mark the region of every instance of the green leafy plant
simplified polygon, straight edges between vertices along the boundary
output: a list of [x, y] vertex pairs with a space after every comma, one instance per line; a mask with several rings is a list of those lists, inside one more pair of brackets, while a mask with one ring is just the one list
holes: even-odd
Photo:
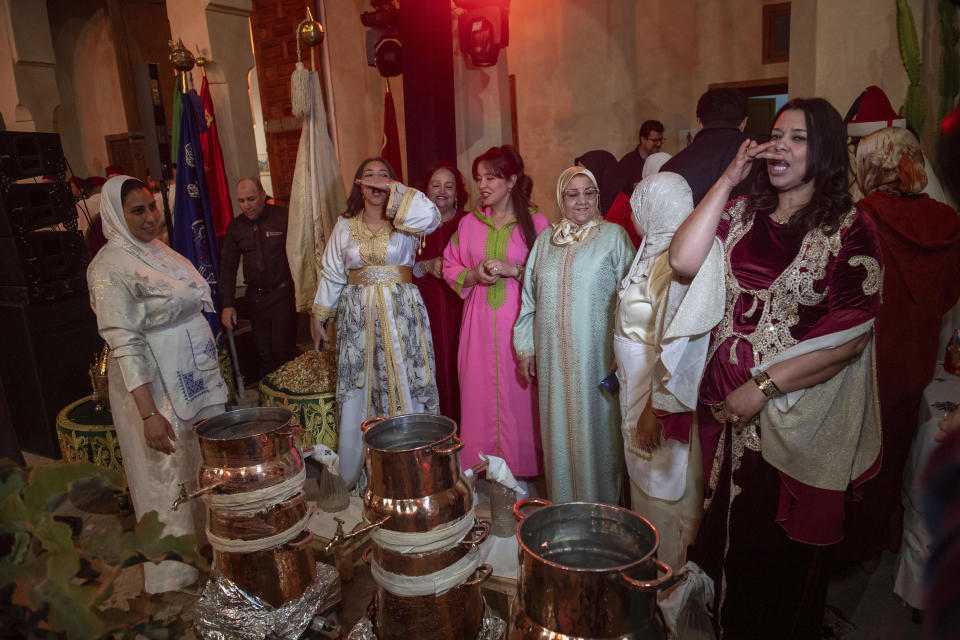
[[957, 47], [960, 36], [960, 30], [957, 23], [957, 8], [948, 0], [940, 0], [939, 5], [942, 50], [940, 64], [939, 91], [941, 98], [939, 118], [941, 121], [953, 107], [957, 95], [960, 90], [960, 54]]
[[105, 604], [113, 593], [114, 583], [123, 568], [140, 563], [179, 560], [206, 572], [209, 568], [205, 558], [196, 551], [196, 536], [162, 536], [163, 526], [154, 510], [145, 514], [132, 530], [124, 530], [120, 517], [103, 518], [105, 524], [90, 535], [81, 535], [54, 512], [68, 499], [72, 490], [117, 487], [120, 478], [91, 463], [42, 467], [28, 469], [11, 465], [0, 466], [0, 601], [10, 605], [0, 605], [0, 628], [14, 637], [83, 639], [94, 638], [133, 638], [138, 635], [156, 639], [180, 637], [179, 631], [153, 619], [157, 606], [156, 601], [142, 594], [128, 600], [125, 608]]
[[925, 101], [921, 84], [923, 73], [923, 62], [913, 14], [907, 0], [896, 0], [897, 12], [897, 26], [899, 46], [902, 61], [910, 82], [905, 101], [901, 109], [901, 113], [907, 121], [919, 133], [922, 129], [925, 117]]

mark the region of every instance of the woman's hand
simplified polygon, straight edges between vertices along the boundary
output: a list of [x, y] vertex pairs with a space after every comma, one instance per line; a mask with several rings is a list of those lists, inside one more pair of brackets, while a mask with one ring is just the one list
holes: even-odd
[[355, 179], [355, 184], [375, 189], [381, 190], [386, 192], [390, 191], [394, 181], [387, 178], [377, 178], [369, 177], [367, 178], [361, 178]]
[[516, 265], [505, 262], [505, 261], [493, 258], [484, 260], [485, 269], [490, 273], [500, 277], [513, 277], [515, 278], [519, 276], [519, 269]]
[[322, 348], [322, 345], [328, 343], [328, 337], [326, 329], [326, 321], [322, 320], [315, 315], [311, 315], [311, 321], [310, 325], [311, 333], [315, 350], [319, 352]]
[[660, 444], [660, 425], [650, 404], [648, 403], [642, 412], [638, 419], [636, 427], [636, 443], [639, 449], [647, 453], [652, 453]]
[[943, 442], [951, 432], [959, 428], [960, 428], [960, 407], [957, 407], [943, 418], [938, 425], [939, 431], [935, 436], [935, 442]]
[[499, 273], [491, 273], [491, 271], [487, 264], [490, 260], [485, 260], [477, 265], [477, 266], [474, 270], [478, 282], [485, 285], [491, 285], [497, 282], [500, 276]]
[[724, 408], [728, 421], [738, 430], [760, 412], [766, 404], [767, 398], [760, 390], [756, 383], [751, 378], [728, 394], [724, 402]]
[[772, 141], [761, 144], [748, 139], [741, 144], [736, 155], [720, 178], [724, 180], [731, 189], [740, 184], [749, 174], [753, 166], [754, 160], [758, 158], [778, 160], [783, 158], [782, 154], [772, 151], [778, 142]]
[[154, 413], [147, 418], [143, 423], [144, 432], [146, 443], [149, 447], [167, 455], [174, 453], [175, 449], [172, 443], [177, 440], [175, 433], [171, 424], [161, 413]]
[[422, 271], [438, 279], [442, 279], [443, 259], [442, 255], [433, 259], [424, 261], [421, 264]]
[[518, 364], [518, 368], [521, 375], [528, 384], [533, 382], [536, 376], [536, 365], [535, 356], [530, 356], [521, 358]]

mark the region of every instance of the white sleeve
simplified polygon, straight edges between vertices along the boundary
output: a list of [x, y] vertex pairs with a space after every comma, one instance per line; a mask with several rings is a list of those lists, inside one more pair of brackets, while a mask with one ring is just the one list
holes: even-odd
[[321, 267], [318, 288], [315, 298], [312, 313], [322, 320], [327, 320], [336, 316], [340, 296], [343, 288], [347, 283], [348, 272], [345, 259], [345, 244], [349, 237], [348, 222], [342, 216], [338, 221], [330, 238], [326, 245], [321, 261]]

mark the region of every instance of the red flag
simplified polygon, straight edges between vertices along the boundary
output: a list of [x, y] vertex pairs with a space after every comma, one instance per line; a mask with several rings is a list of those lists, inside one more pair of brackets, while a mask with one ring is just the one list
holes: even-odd
[[392, 167], [395, 171], [400, 182], [403, 182], [403, 178], [399, 137], [396, 114], [392, 94], [388, 88], [385, 93], [384, 107], [383, 138], [381, 150], [381, 158], [385, 159]]
[[201, 132], [200, 139], [207, 187], [217, 236], [221, 237], [225, 234], [227, 226], [234, 216], [230, 191], [225, 172], [222, 152], [217, 133], [214, 109], [206, 76], [204, 75], [201, 88], [201, 98], [203, 106], [206, 129]]

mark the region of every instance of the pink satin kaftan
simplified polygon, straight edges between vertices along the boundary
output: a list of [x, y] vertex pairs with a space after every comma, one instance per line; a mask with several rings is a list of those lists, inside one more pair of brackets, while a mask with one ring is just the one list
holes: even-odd
[[[493, 285], [462, 286], [466, 273], [488, 258], [497, 258], [512, 264], [524, 264], [530, 251], [515, 220], [496, 230], [487, 209], [464, 216], [444, 252], [443, 275], [448, 284], [465, 300], [458, 356], [458, 371], [461, 393], [461, 437], [465, 444], [460, 460], [465, 469], [479, 462], [478, 452], [503, 457], [516, 476], [535, 476], [542, 472], [542, 456], [539, 438], [537, 388], [524, 382], [518, 373], [516, 355], [512, 346], [513, 326], [518, 316], [521, 298], [521, 283], [513, 278], [501, 278]], [[535, 212], [532, 219], [537, 233], [549, 226], [548, 218]]]

